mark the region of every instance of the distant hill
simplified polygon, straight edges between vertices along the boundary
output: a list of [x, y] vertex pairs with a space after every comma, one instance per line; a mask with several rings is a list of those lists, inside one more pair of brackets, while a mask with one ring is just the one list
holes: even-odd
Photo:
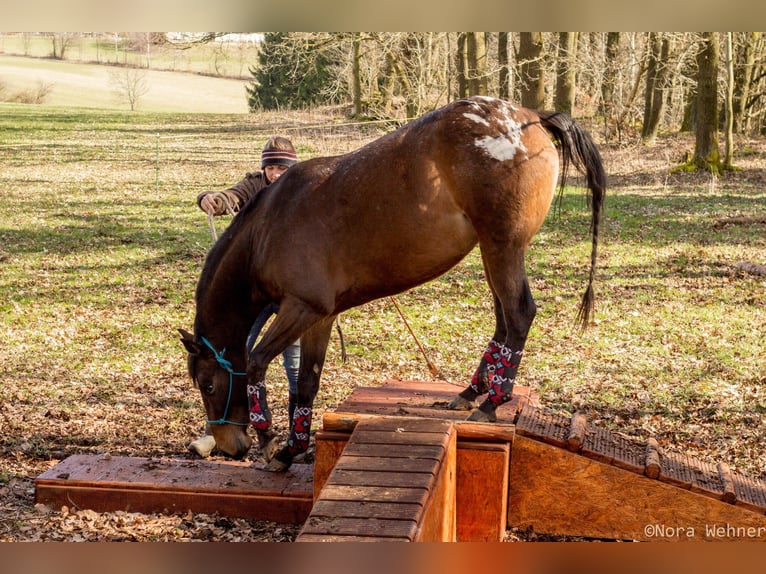
[[[34, 93], [43, 87], [47, 92], [43, 104], [53, 106], [82, 107], [128, 110], [130, 106], [125, 96], [120, 96], [110, 80], [110, 74], [121, 74], [125, 70], [116, 66], [78, 63], [67, 61], [0, 55], [0, 102], [20, 92]], [[215, 113], [248, 113], [245, 87], [248, 81], [206, 76], [185, 72], [145, 70], [146, 93], [139, 98], [137, 107], [139, 111], [162, 112]]]

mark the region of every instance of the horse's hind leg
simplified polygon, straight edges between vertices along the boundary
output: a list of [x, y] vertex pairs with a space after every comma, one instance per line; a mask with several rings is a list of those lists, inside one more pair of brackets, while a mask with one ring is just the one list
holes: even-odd
[[[486, 394], [489, 389], [489, 376], [490, 365], [494, 362], [491, 355], [493, 346], [490, 343], [487, 347], [469, 385], [450, 402], [448, 408], [454, 410], [473, 410], [477, 405], [477, 400], [479, 396]], [[496, 328], [492, 341], [504, 341], [506, 336], [505, 327], [505, 322], [502, 317], [502, 306], [497, 296], [493, 294], [493, 298], [496, 324]]]
[[495, 303], [496, 327], [495, 332], [485, 351], [468, 387], [451, 403], [450, 408], [464, 408], [465, 404], [472, 405], [479, 396], [487, 393], [487, 397], [471, 415], [468, 420], [495, 422], [496, 418], [495, 412], [498, 406], [510, 400], [515, 379], [518, 370], [527, 336], [536, 312], [536, 307], [530, 291], [523, 264], [523, 255], [517, 254], [513, 262], [504, 261], [505, 257], [493, 258], [485, 258], [485, 269]]

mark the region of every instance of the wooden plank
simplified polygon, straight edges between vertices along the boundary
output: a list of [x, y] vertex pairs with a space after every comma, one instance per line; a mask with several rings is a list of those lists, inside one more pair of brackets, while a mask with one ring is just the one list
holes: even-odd
[[[515, 426], [511, 424], [491, 423], [483, 423], [463, 420], [467, 414], [463, 412], [458, 421], [453, 422], [457, 431], [458, 440], [475, 440], [481, 442], [498, 442], [503, 443], [512, 441], [515, 430]], [[377, 418], [389, 418], [380, 415], [365, 413], [332, 412], [323, 414], [322, 429], [329, 432], [345, 432], [351, 434], [360, 420], [371, 420]]]
[[326, 534], [314, 534], [302, 533], [296, 538], [295, 542], [336, 542], [340, 543], [347, 542], [366, 542], [370, 543], [381, 542], [409, 542], [409, 539], [405, 538], [382, 537], [347, 535], [349, 536]]
[[434, 475], [430, 472], [410, 472], [373, 471], [354, 469], [343, 469], [335, 467], [330, 479], [337, 485], [358, 486], [384, 486], [418, 488], [422, 487], [429, 488], [435, 479]]
[[313, 496], [315, 501], [318, 497], [320, 492], [337, 462], [340, 458], [350, 435], [347, 433], [340, 433], [321, 430], [315, 432], [315, 451], [313, 485]]
[[440, 462], [439, 467], [435, 469], [436, 475], [435, 484], [429, 488], [429, 497], [425, 505], [422, 519], [418, 525], [415, 541], [424, 542], [450, 542], [456, 540], [456, 472], [457, 450], [457, 436], [454, 427], [450, 427], [445, 438], [445, 456]]
[[413, 520], [394, 520], [368, 517], [360, 518], [334, 517], [330, 519], [322, 517], [315, 517], [313, 515], [308, 518], [301, 531], [301, 536], [305, 534], [338, 535], [343, 536], [388, 538], [396, 538], [409, 541], [413, 541], [417, 531], [417, 523]]
[[645, 456], [645, 468], [644, 472], [649, 478], [653, 478], [655, 479], [659, 477], [661, 471], [660, 458], [660, 450], [659, 445], [656, 439], [651, 438], [647, 440]]
[[438, 437], [443, 437], [443, 433], [421, 432], [417, 431], [413, 432], [382, 431], [374, 430], [358, 429], [354, 431], [355, 444], [382, 445], [387, 446], [393, 449], [406, 446], [425, 445], [441, 445], [434, 440]]
[[[523, 436], [517, 436], [512, 446], [509, 495], [508, 521], [510, 526], [532, 528], [534, 532], [609, 539], [657, 540], [663, 539], [682, 540], [766, 540], [766, 516], [720, 500], [676, 487], [670, 484], [584, 457]], [[573, 494], [573, 477], [576, 477], [576, 494]], [[733, 528], [721, 530], [721, 525]]]
[[584, 414], [576, 412], [572, 415], [569, 433], [567, 437], [566, 444], [567, 449], [573, 452], [578, 452], [582, 447], [585, 440], [587, 429], [587, 419]]
[[[427, 445], [408, 445], [407, 448], [396, 448], [389, 449], [385, 452], [386, 458], [423, 459], [440, 460], [444, 453], [444, 448], [440, 445]], [[348, 443], [344, 450], [344, 455], [381, 457], [380, 444], [370, 444]]]
[[766, 513], [766, 485], [755, 479], [733, 472], [732, 477], [736, 494], [737, 500], [736, 504], [757, 512]]
[[313, 488], [313, 469], [308, 465], [294, 465], [287, 473], [275, 474], [256, 468], [250, 463], [224, 462], [133, 457], [110, 457], [86, 455], [74, 455], [40, 476], [35, 480], [35, 501], [55, 507], [66, 505], [103, 512], [123, 510], [132, 512], [155, 513], [217, 512], [223, 515], [291, 523], [302, 523], [311, 511]]
[[460, 541], [483, 542], [497, 542], [502, 540], [506, 530], [510, 444], [480, 443], [458, 443], [456, 471], [456, 539]]
[[335, 485], [329, 480], [321, 492], [319, 500], [339, 500], [344, 501], [363, 500], [373, 502], [408, 503], [417, 504], [421, 506], [425, 505], [429, 494], [426, 488], [410, 488], [379, 486]]
[[659, 480], [684, 489], [690, 489], [693, 480], [690, 466], [688, 463], [688, 456], [684, 454], [671, 452], [666, 452], [662, 451], [660, 454], [660, 471]]
[[429, 464], [428, 469], [434, 468], [431, 459], [420, 459], [409, 457], [404, 458], [398, 457], [387, 457], [355, 456], [347, 454], [339, 459], [335, 467], [336, 470], [383, 471], [400, 473], [423, 472], [426, 467], [421, 465]]
[[519, 415], [516, 425], [516, 434], [531, 437], [562, 448], [566, 446], [569, 432], [570, 423], [570, 419], [563, 415], [551, 412], [546, 409], [536, 408], [529, 405], [524, 407]]
[[[450, 401], [465, 388], [465, 385], [456, 385], [441, 381], [433, 382], [388, 380], [379, 387], [361, 387], [354, 390], [338, 408], [337, 412], [351, 412], [355, 413], [394, 416], [410, 415], [425, 418], [435, 418], [456, 421], [465, 419], [469, 413], [465, 411], [453, 411], [446, 408]], [[515, 386], [511, 400], [500, 407], [497, 412], [498, 420], [501, 424], [514, 424], [517, 414], [525, 404], [538, 404], [539, 397], [527, 387]]]
[[411, 520], [422, 511], [420, 504], [402, 503], [393, 504], [389, 502], [374, 502], [359, 500], [341, 500], [341, 501], [322, 499], [316, 502], [312, 510], [312, 516], [319, 517], [338, 517], [355, 518], [374, 517], [401, 520]]

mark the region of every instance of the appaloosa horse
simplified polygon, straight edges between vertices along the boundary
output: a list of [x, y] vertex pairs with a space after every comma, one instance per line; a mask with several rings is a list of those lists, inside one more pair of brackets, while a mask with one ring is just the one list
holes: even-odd
[[[374, 299], [396, 294], [440, 276], [460, 261], [479, 243], [487, 281], [494, 299], [495, 331], [469, 385], [448, 406], [453, 409], [472, 409], [479, 395], [488, 395], [468, 419], [493, 422], [496, 407], [509, 399], [535, 308], [525, 271], [525, 251], [549, 211], [561, 167], [562, 186], [570, 163], [585, 174], [590, 199], [592, 244], [590, 278], [580, 309], [580, 320], [587, 325], [593, 304], [593, 284], [600, 214], [605, 188], [605, 176], [599, 152], [588, 134], [566, 114], [528, 110], [494, 98], [475, 97], [454, 101], [349, 154], [303, 161], [253, 198], [232, 221], [208, 255], [197, 286], [194, 334], [181, 330], [191, 377], [199, 388], [216, 443], [225, 454], [241, 458], [252, 445], [246, 425], [253, 425], [271, 471], [285, 470], [308, 446], [312, 411], [334, 318], [341, 312]], [[291, 398], [293, 415], [287, 443], [280, 451], [266, 398], [266, 365], [298, 337], [302, 340], [298, 395]], [[273, 301], [279, 304], [279, 313], [258, 344], [248, 353], [245, 343], [251, 325], [262, 308]]]

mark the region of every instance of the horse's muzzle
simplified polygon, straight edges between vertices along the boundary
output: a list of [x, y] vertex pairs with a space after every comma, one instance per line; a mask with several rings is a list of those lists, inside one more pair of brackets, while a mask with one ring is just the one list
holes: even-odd
[[211, 429], [212, 433], [215, 438], [218, 449], [226, 455], [236, 459], [241, 459], [247, 454], [253, 442], [251, 438], [247, 433], [244, 427], [227, 424], [211, 425]]

